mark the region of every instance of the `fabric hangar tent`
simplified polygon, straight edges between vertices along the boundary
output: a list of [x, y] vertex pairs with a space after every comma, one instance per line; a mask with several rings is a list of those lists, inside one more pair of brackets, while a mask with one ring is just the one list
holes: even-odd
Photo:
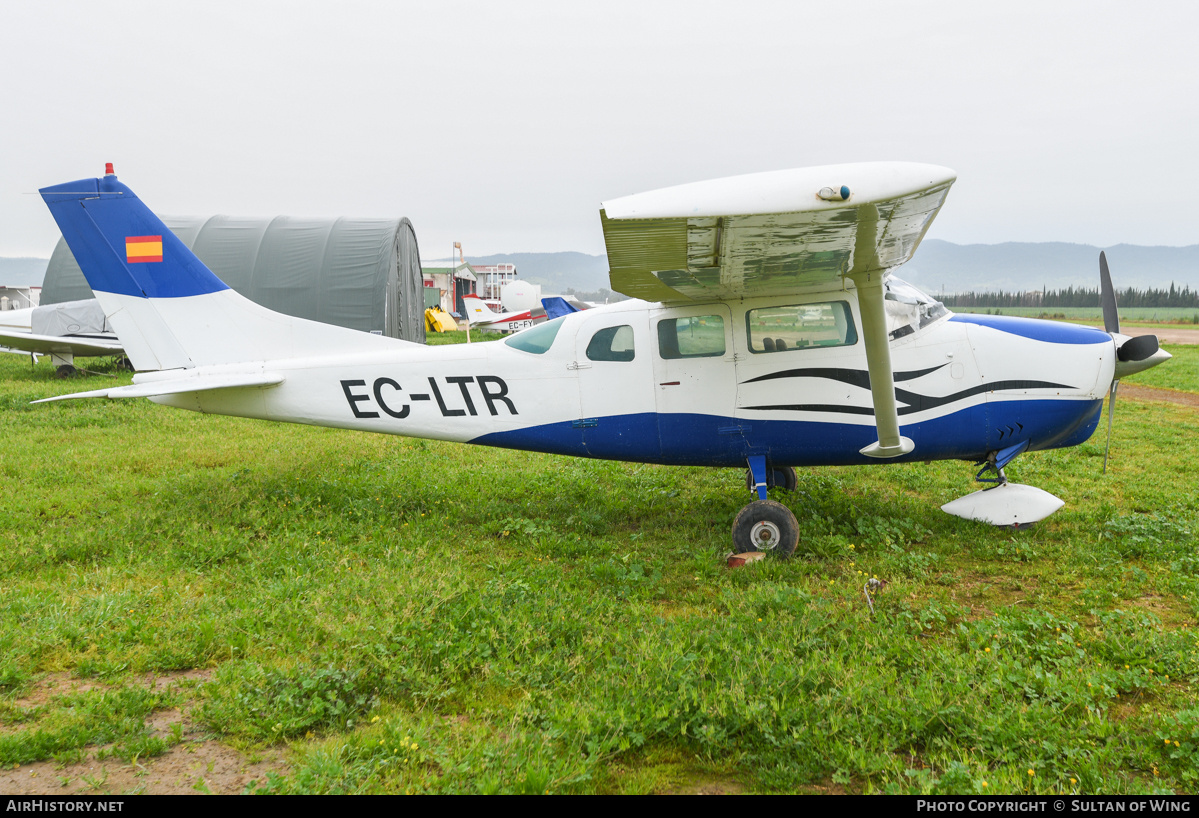
[[[205, 217], [162, 217], [166, 225], [222, 280], [240, 294], [272, 310], [293, 316], [419, 343], [425, 342], [423, 281], [415, 232], [408, 219], [328, 219], [285, 217], [265, 218], [220, 216]], [[93, 298], [93, 294], [65, 241], [60, 238], [47, 267], [40, 304], [48, 305]]]

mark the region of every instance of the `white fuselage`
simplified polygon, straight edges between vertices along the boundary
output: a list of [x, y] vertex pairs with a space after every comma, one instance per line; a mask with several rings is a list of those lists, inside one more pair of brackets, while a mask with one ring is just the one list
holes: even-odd
[[[497, 343], [434, 347], [377, 345], [372, 351], [208, 367], [204, 371], [232, 373], [269, 371], [284, 376], [280, 385], [259, 389], [220, 390], [156, 397], [155, 402], [207, 412], [619, 460], [721, 466], [743, 465], [749, 456], [762, 455], [777, 465], [830, 465], [868, 462], [859, 450], [877, 437], [864, 352], [855, 291], [677, 306], [627, 301], [563, 317], [547, 350], [538, 352], [519, 349], [521, 339], [547, 331], [548, 324]], [[1052, 322], [945, 314], [893, 336], [891, 351], [902, 434], [916, 442], [914, 452], [897, 460], [971, 459], [1027, 440], [1031, 450], [1078, 444], [1093, 432], [1115, 363], [1114, 344], [1104, 332]], [[793, 307], [797, 324], [811, 324], [809, 346], [770, 349], [772, 307]], [[840, 301], [852, 327], [817, 324], [822, 307]], [[138, 384], [177, 376], [169, 371], [137, 375]], [[695, 355], [680, 355], [679, 342], [699, 344]]]

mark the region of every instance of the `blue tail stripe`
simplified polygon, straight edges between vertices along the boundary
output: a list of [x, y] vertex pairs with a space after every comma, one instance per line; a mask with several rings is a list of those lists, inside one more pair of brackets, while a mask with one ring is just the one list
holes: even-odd
[[[130, 189], [112, 177], [71, 182], [42, 189], [41, 194], [93, 291], [151, 298], [172, 298], [205, 294], [228, 289], [162, 222]], [[129, 236], [162, 236], [162, 262], [127, 262], [125, 239]]]

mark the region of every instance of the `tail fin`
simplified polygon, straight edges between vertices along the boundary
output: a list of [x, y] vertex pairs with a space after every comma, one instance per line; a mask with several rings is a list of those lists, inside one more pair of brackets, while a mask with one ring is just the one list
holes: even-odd
[[365, 351], [404, 342], [276, 313], [239, 295], [214, 275], [129, 188], [110, 173], [103, 178], [81, 180], [41, 189], [42, 196], [132, 363], [139, 370], [169, 369]]
[[487, 304], [475, 295], [464, 295], [463, 300], [469, 324], [483, 323], [498, 320], [501, 316], [490, 309]]

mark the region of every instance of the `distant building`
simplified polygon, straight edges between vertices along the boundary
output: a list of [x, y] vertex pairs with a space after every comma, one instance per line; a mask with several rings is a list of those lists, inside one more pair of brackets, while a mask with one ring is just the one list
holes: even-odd
[[463, 295], [475, 294], [478, 281], [476, 273], [470, 264], [464, 262], [453, 267], [449, 264], [435, 265], [422, 262], [421, 266], [425, 290], [425, 307], [439, 306], [448, 313], [465, 316], [465, 307], [462, 299]]
[[9, 310], [24, 309], [39, 306], [42, 287], [38, 286], [8, 286], [0, 285], [0, 310]]
[[505, 263], [490, 265], [471, 265], [478, 278], [479, 285], [478, 290], [479, 296], [485, 300], [500, 300], [502, 287], [517, 278], [516, 265]]

